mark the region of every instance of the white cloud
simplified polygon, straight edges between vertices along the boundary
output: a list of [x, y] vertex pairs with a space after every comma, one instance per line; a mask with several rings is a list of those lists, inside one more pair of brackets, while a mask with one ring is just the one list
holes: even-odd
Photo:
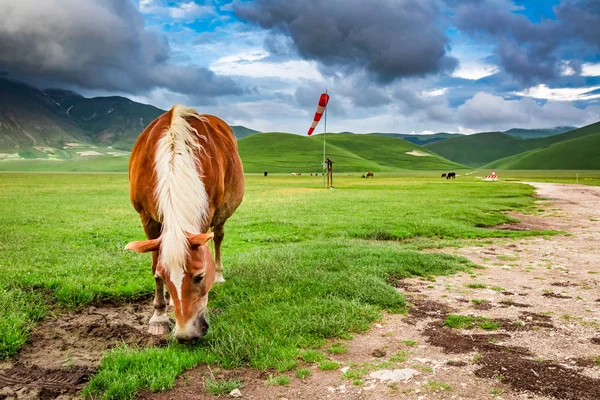
[[460, 125], [458, 131], [467, 133], [469, 129], [481, 130], [504, 130], [516, 127], [527, 128], [546, 128], [564, 125], [582, 126], [598, 121], [600, 106], [589, 106], [583, 110], [567, 102], [550, 101], [543, 104], [529, 98], [510, 100], [484, 92], [479, 92], [457, 108], [456, 113], [457, 121]]
[[270, 54], [262, 50], [240, 53], [229, 56], [222, 57], [214, 61], [210, 64], [209, 69], [216, 73], [221, 75], [242, 76], [253, 78], [278, 78], [291, 80], [306, 79], [318, 80], [323, 79], [319, 71], [315, 62], [302, 60], [290, 60], [282, 62], [276, 62], [265, 60]]
[[594, 63], [586, 63], [582, 65], [582, 75], [585, 76], [600, 76], [600, 63], [592, 64]]
[[183, 21], [194, 21], [201, 18], [209, 16], [214, 16], [217, 14], [214, 6], [208, 5], [200, 5], [192, 1], [170, 6], [164, 5], [164, 1], [154, 0], [140, 0], [139, 7], [141, 13], [161, 16]]
[[435, 97], [444, 95], [448, 90], [448, 88], [438, 88], [440, 89], [436, 89], [427, 91], [422, 91], [421, 93], [422, 97]]
[[494, 74], [499, 71], [496, 66], [475, 61], [476, 62], [461, 62], [459, 66], [452, 74], [453, 77], [455, 77], [472, 80], [477, 80]]
[[512, 94], [519, 96], [556, 101], [567, 101], [590, 100], [600, 98], [600, 94], [594, 93], [588, 93], [600, 89], [600, 86], [575, 88], [548, 88], [544, 83], [536, 86], [528, 88], [520, 92], [513, 92]]

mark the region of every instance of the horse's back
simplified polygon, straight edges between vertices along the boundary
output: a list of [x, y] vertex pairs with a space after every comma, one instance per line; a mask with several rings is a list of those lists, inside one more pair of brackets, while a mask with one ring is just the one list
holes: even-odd
[[[243, 167], [237, 149], [237, 142], [229, 125], [219, 118], [212, 115], [201, 115], [201, 119], [190, 117], [185, 119], [197, 132], [196, 139], [200, 147], [193, 150], [200, 163], [196, 168], [206, 190], [210, 208], [209, 213], [211, 225], [222, 223], [232, 214], [239, 205], [243, 197], [244, 187]], [[159, 215], [155, 195], [157, 183], [155, 168], [155, 161], [158, 142], [171, 126], [173, 115], [173, 109], [164, 113], [151, 123], [142, 133], [137, 140], [132, 150], [129, 166], [130, 190], [131, 201], [137, 211], [144, 214], [159, 222]]]

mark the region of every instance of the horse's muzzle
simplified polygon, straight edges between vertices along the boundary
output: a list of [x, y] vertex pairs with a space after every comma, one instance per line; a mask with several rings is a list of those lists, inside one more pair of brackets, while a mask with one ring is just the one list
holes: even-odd
[[192, 345], [196, 344], [201, 337], [205, 336], [209, 329], [209, 325], [203, 312], [186, 331], [182, 331], [176, 330], [175, 337], [180, 344], [185, 344]]

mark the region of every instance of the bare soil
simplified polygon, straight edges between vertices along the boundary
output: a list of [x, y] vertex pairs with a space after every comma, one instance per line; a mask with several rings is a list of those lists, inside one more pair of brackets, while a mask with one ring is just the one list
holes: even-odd
[[[371, 364], [373, 369], [410, 368], [419, 372], [410, 381], [393, 384], [384, 383], [365, 375], [358, 381], [344, 378], [341, 371], [322, 371], [315, 365], [298, 365], [311, 370], [311, 376], [301, 380], [288, 371], [291, 382], [288, 386], [267, 386], [266, 381], [275, 371], [258, 371], [247, 368], [224, 370], [203, 365], [188, 371], [178, 380], [174, 389], [163, 393], [139, 393], [141, 399], [214, 399], [204, 388], [205, 379], [241, 379], [244, 383], [241, 392], [244, 399], [434, 399], [490, 399], [583, 400], [600, 399], [600, 366], [596, 360], [600, 353], [600, 194], [599, 187], [537, 183], [532, 183], [540, 197], [535, 215], [511, 215], [522, 222], [501, 225], [502, 229], [529, 230], [558, 230], [567, 233], [562, 235], [511, 240], [504, 239], [482, 240], [469, 247], [435, 250], [466, 257], [485, 268], [445, 277], [436, 277], [435, 281], [390, 277], [389, 282], [405, 294], [411, 305], [408, 314], [387, 314], [369, 331], [346, 342], [349, 351], [343, 354], [328, 354], [329, 358], [347, 366]], [[147, 300], [143, 305], [105, 305], [47, 320], [35, 329], [30, 341], [13, 362], [0, 364], [0, 398], [37, 399], [59, 398], [63, 400], [76, 397], [106, 350], [123, 343], [145, 347], [165, 344], [145, 333], [151, 306]], [[498, 330], [454, 329], [443, 325], [450, 314], [487, 318], [500, 324]], [[486, 288], [474, 289], [467, 287], [468, 283], [482, 283]]]
[[44, 321], [38, 325], [32, 333], [28, 342], [13, 361], [0, 363], [0, 399], [59, 399], [79, 398], [78, 393], [87, 382], [107, 350], [123, 344], [141, 347], [166, 345], [166, 340], [146, 334], [147, 323], [152, 311], [151, 305], [106, 303], [75, 313], [67, 313]]

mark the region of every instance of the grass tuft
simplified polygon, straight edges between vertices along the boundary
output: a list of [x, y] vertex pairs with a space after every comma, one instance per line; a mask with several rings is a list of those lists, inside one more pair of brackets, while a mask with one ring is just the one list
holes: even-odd
[[338, 369], [341, 365], [341, 364], [335, 361], [327, 360], [320, 362], [319, 367], [320, 369], [325, 371], [330, 370], [334, 370]]
[[216, 380], [211, 378], [206, 378], [203, 385], [205, 391], [212, 394], [216, 396], [227, 393], [229, 393], [235, 389], [239, 389], [243, 387], [243, 380], [233, 379], [228, 380], [220, 379]]
[[443, 324], [443, 325], [451, 328], [460, 329], [468, 329], [476, 327], [486, 330], [493, 330], [498, 329], [501, 325], [500, 323], [489, 319], [484, 317], [476, 317], [457, 315], [452, 314], [447, 317]]

